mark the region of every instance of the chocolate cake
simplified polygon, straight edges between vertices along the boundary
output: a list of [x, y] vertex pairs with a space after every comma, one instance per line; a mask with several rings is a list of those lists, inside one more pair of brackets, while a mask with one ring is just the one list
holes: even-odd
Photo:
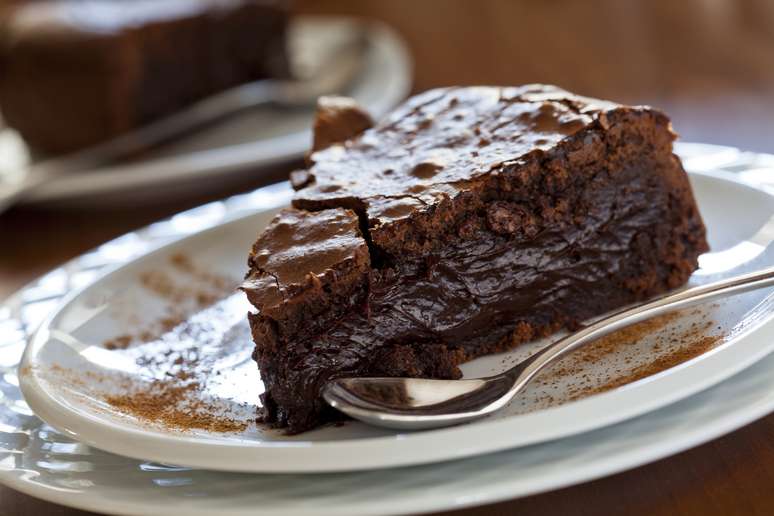
[[[401, 376], [457, 378], [461, 362], [486, 354], [500, 352], [563, 328], [576, 328], [583, 320], [683, 285], [697, 266], [697, 257], [708, 249], [703, 225], [685, 173], [671, 146], [675, 136], [665, 115], [649, 107], [631, 107], [577, 96], [552, 86], [530, 85], [521, 87], [457, 87], [433, 90], [413, 97], [378, 124], [359, 133], [343, 122], [340, 128], [349, 138], [310, 154], [308, 167], [291, 175], [297, 191], [292, 207], [281, 212], [257, 241], [249, 258], [250, 269], [243, 287], [256, 310], [249, 317], [256, 346], [254, 352], [266, 390], [263, 396], [264, 421], [293, 433], [307, 430], [335, 416], [319, 395], [329, 378], [348, 376]], [[336, 117], [328, 112], [327, 128]]]
[[240, 84], [264, 78], [289, 75], [284, 43], [288, 14], [283, 2], [276, 0], [43, 0], [6, 7], [0, 15], [0, 109], [7, 124], [17, 129], [32, 147], [48, 153], [68, 152], [95, 144], [174, 112], [206, 96]]

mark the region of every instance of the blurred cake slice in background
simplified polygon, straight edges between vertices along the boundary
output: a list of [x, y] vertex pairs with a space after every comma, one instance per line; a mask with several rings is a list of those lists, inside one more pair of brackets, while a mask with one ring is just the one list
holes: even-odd
[[237, 85], [264, 78], [288, 76], [288, 64], [285, 43], [288, 14], [285, 2], [273, 0], [59, 0], [22, 3], [3, 8], [0, 21], [0, 109], [6, 124], [18, 130], [31, 147], [44, 153], [65, 153], [93, 145], [172, 113], [202, 98]]

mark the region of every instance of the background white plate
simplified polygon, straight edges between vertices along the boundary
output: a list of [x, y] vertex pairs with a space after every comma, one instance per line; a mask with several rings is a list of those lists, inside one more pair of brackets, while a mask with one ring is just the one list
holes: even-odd
[[[66, 174], [37, 188], [24, 198], [22, 202], [67, 201], [89, 202], [93, 204], [144, 203], [158, 198], [168, 201], [170, 197], [210, 191], [228, 184], [244, 184], [246, 175], [260, 175], [267, 167], [301, 158], [311, 145], [310, 127], [315, 109], [284, 109], [268, 106], [240, 114], [186, 138], [157, 150], [141, 161], [77, 173]], [[288, 44], [291, 55], [303, 61], [318, 59], [320, 53], [336, 44], [347, 32], [363, 26], [370, 45], [362, 71], [344, 94], [356, 98], [377, 120], [405, 98], [411, 87], [411, 58], [401, 39], [392, 29], [378, 22], [362, 21], [342, 17], [300, 16], [292, 21]], [[15, 132], [0, 125], [0, 178], [29, 159], [28, 151]]]
[[[607, 428], [548, 443], [457, 461], [416, 467], [322, 475], [230, 474], [170, 467], [121, 457], [94, 449], [62, 435], [36, 418], [21, 397], [16, 370], [27, 336], [58, 303], [67, 290], [89, 283], [103, 270], [171, 240], [272, 200], [272, 187], [190, 211], [113, 241], [46, 275], [6, 301], [0, 308], [0, 473], [0, 481], [23, 492], [61, 504], [109, 513], [142, 514], [176, 511], [194, 515], [217, 513], [221, 514], [356, 515], [425, 512], [466, 507], [532, 494], [608, 475], [687, 449], [740, 427], [774, 410], [774, 357], [770, 356], [752, 367], [713, 388], [655, 412]], [[768, 189], [774, 176], [774, 156], [742, 153], [734, 149], [684, 143], [678, 149], [688, 167], [697, 171], [720, 167]]]
[[[250, 245], [275, 211], [271, 209], [225, 223], [150, 253], [113, 272], [72, 296], [44, 322], [22, 359], [21, 389], [34, 412], [60, 431], [98, 448], [140, 459], [227, 471], [258, 472], [327, 472], [402, 466], [454, 459], [547, 441], [599, 428], [648, 412], [696, 393], [746, 368], [774, 349], [773, 300], [763, 291], [736, 297], [732, 301], [704, 307], [699, 314], [692, 311], [682, 319], [683, 327], [710, 318], [715, 331], [722, 329], [727, 341], [699, 358], [617, 390], [545, 408], [546, 396], [560, 399], [587, 376], [602, 378], [609, 369], [632, 369], [654, 357], [653, 340], [646, 337], [626, 348], [627, 363], [617, 354], [606, 355], [572, 375], [561, 376], [554, 386], [534, 382], [523, 396], [487, 420], [447, 429], [411, 433], [377, 429], [355, 421], [290, 437], [253, 425], [243, 432], [227, 434], [198, 430], [187, 431], [151, 426], [146, 419], [133, 417], [104, 402], [91, 381], [71, 383], [60, 369], [111, 377], [126, 376], [139, 384], [148, 368], [135, 366], [138, 350], [157, 346], [157, 342], [125, 350], [104, 350], [104, 341], [152, 324], [169, 303], [141, 285], [139, 278], [148, 271], [175, 273], [169, 258], [178, 253], [191, 257], [202, 269], [233, 278], [238, 283]], [[733, 176], [695, 174], [691, 177], [697, 199], [708, 226], [711, 246], [719, 251], [743, 242], [774, 214], [774, 197], [735, 181]], [[246, 419], [253, 415], [260, 381], [250, 356], [252, 346], [244, 315], [249, 308], [239, 293], [217, 307], [227, 313], [223, 327], [207, 333], [215, 337], [212, 354], [224, 353], [224, 359], [213, 363], [208, 379], [218, 374], [229, 382], [225, 394], [221, 382], [203, 393], [230, 405], [245, 404]], [[544, 342], [519, 347], [508, 353], [479, 358], [462, 366], [466, 378], [497, 373], [535, 352]], [[235, 342], [218, 337], [236, 331], [242, 336]], [[206, 354], [200, 342], [194, 344], [199, 354]], [[218, 315], [207, 313], [208, 324]]]

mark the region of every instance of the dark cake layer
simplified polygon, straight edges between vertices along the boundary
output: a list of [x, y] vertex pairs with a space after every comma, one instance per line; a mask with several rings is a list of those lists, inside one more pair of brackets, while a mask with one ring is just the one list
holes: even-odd
[[[345, 311], [336, 299], [316, 305], [319, 323], [314, 329], [288, 326], [278, 340], [267, 339], [259, 328], [273, 317], [257, 302], [260, 313], [251, 317], [265, 390], [266, 420], [295, 432], [313, 427], [330, 415], [318, 393], [330, 377], [368, 375], [458, 377], [458, 364], [473, 357], [502, 350], [682, 284], [696, 267], [697, 256], [707, 248], [702, 225], [683, 168], [671, 152], [672, 133], [665, 116], [648, 108], [633, 108], [585, 101], [555, 89], [531, 86], [519, 89], [475, 88], [435, 90], [412, 100], [385, 121], [360, 136], [313, 155], [295, 206], [325, 214], [335, 206], [346, 206], [358, 212], [371, 255], [371, 267]], [[484, 124], [491, 128], [479, 131], [495, 149], [476, 151], [466, 138]], [[392, 156], [391, 180], [384, 179], [387, 157]], [[416, 169], [434, 168], [420, 177]], [[400, 185], [417, 191], [407, 195]], [[385, 208], [393, 200], [398, 207]]]
[[262, 78], [288, 75], [284, 41], [288, 15], [282, 1], [275, 0], [42, 0], [0, 10], [0, 109], [7, 124], [18, 130], [32, 147], [50, 153], [68, 152], [95, 144], [174, 112], [206, 96], [230, 87]]

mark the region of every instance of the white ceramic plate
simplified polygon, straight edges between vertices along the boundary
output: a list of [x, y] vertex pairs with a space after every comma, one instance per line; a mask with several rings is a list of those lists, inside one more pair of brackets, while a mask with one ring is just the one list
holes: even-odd
[[[447, 510], [484, 504], [554, 489], [622, 471], [681, 451], [727, 433], [771, 412], [774, 408], [774, 356], [768, 356], [750, 368], [701, 393], [638, 418], [568, 438], [469, 459], [421, 466], [338, 474], [232, 474], [190, 469], [134, 460], [104, 452], [67, 437], [42, 422], [30, 411], [18, 388], [17, 367], [28, 336], [70, 289], [87, 284], [104, 270], [178, 237], [220, 222], [248, 209], [272, 203], [274, 187], [198, 208], [112, 241], [44, 276], [0, 305], [0, 482], [31, 495], [65, 505], [101, 512], [128, 514], [157, 514], [175, 511], [193, 515], [262, 515], [285, 514], [293, 516], [400, 514]], [[697, 171], [720, 167], [764, 188], [774, 186], [774, 156], [744, 153], [728, 148], [694, 144], [678, 147], [686, 165]]]
[[[6, 397], [1, 406], [5, 426], [0, 428], [0, 481], [17, 490], [56, 503], [102, 513], [143, 515], [166, 514], [245, 516], [360, 516], [394, 514], [413, 514], [463, 508], [531, 495], [606, 476], [672, 455], [735, 430], [774, 410], [774, 356], [770, 355], [756, 365], [706, 391], [662, 409], [610, 427], [551, 442], [462, 460], [405, 468], [326, 474], [235, 474], [185, 468], [125, 458], [95, 449], [55, 431], [27, 412], [18, 395]], [[13, 373], [6, 373], [6, 381], [14, 382]]]
[[[725, 335], [724, 343], [699, 358], [627, 386], [577, 401], [563, 402], [562, 396], [576, 389], [588, 374], [602, 384], [609, 369], [635, 370], [656, 354], [653, 339], [645, 338], [627, 347], [624, 354], [609, 354], [571, 374], [559, 375], [550, 386], [535, 382], [523, 397], [487, 420], [448, 429], [410, 433], [378, 429], [354, 422], [290, 437], [255, 425], [239, 432], [225, 434], [199, 430], [182, 431], [157, 426], [104, 402], [105, 393], [116, 393], [114, 387], [95, 388], [95, 381], [73, 382], [62, 370], [111, 379], [126, 378], [140, 384], [149, 371], [136, 365], [137, 358], [169, 342], [152, 342], [123, 350], [105, 350], [102, 342], [154, 323], [169, 302], [141, 285], [140, 278], [151, 270], [175, 276], [170, 257], [182, 253], [193, 258], [202, 269], [234, 278], [235, 284], [242, 275], [249, 246], [275, 210], [266, 210], [232, 220], [164, 247], [129, 263], [69, 297], [44, 323], [28, 347], [22, 362], [21, 388], [34, 413], [62, 432], [96, 447], [130, 457], [217, 470], [251, 472], [319, 472], [394, 467], [455, 459], [553, 440], [613, 424], [680, 400], [723, 380], [756, 362], [774, 349], [774, 326], [771, 322], [772, 302], [765, 291], [748, 294], [686, 314], [677, 326], [710, 321], [711, 331]], [[203, 395], [252, 418], [260, 382], [250, 355], [251, 345], [243, 314], [249, 309], [239, 293], [197, 316], [207, 322], [208, 345], [196, 341], [197, 354], [213, 356], [207, 381], [219, 374], [224, 380], [213, 380]], [[730, 248], [754, 234], [774, 213], [774, 197], [735, 181], [733, 177], [717, 173], [692, 175], [695, 193], [709, 229], [711, 244], [717, 250]], [[465, 376], [474, 377], [498, 372], [534, 352], [544, 342], [520, 347], [509, 353], [480, 358], [463, 366]], [[274, 201], [283, 202], [279, 190]], [[183, 341], [181, 350], [193, 345]], [[237, 339], [222, 338], [239, 334]]]
[[[141, 203], [160, 198], [168, 201], [171, 196], [207, 191], [231, 183], [245, 183], [245, 176], [258, 174], [267, 167], [301, 158], [311, 145], [310, 129], [314, 109], [287, 109], [264, 107], [232, 117], [205, 130], [155, 151], [146, 159], [134, 163], [106, 167], [81, 173], [66, 174], [39, 187], [24, 198], [24, 202], [77, 201], [94, 204]], [[356, 27], [363, 26], [370, 45], [362, 71], [345, 94], [353, 97], [378, 119], [406, 97], [411, 87], [411, 59], [400, 37], [388, 27], [376, 22], [364, 22], [340, 17], [302, 16], [293, 21], [289, 34], [289, 52], [300, 62], [317, 59], [326, 47], [333, 47], [344, 34]], [[29, 152], [14, 131], [0, 127], [0, 180], [27, 161]]]

